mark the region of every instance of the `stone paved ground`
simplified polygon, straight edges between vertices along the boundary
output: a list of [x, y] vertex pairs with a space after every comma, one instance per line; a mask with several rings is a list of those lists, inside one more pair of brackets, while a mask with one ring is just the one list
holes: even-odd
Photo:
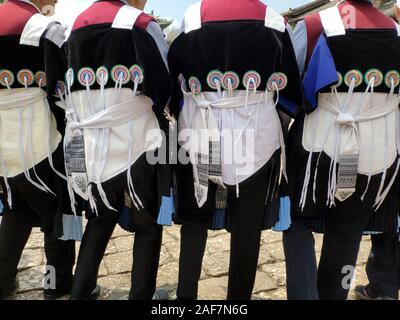
[[[107, 249], [106, 254], [100, 268], [99, 283], [103, 288], [101, 299], [123, 300], [127, 298], [130, 285], [130, 271], [132, 260], [133, 237], [118, 227], [114, 233]], [[281, 233], [270, 231], [263, 233], [259, 264], [253, 299], [286, 299], [285, 284], [285, 267]], [[229, 234], [222, 232], [210, 232], [199, 289], [199, 298], [204, 299], [224, 299], [226, 295], [227, 277], [229, 250]], [[41, 299], [41, 289], [42, 271], [44, 267], [43, 237], [41, 233], [35, 229], [23, 254], [19, 267], [19, 287], [12, 299]], [[167, 289], [170, 293], [171, 299], [175, 299], [175, 291], [177, 282], [179, 249], [179, 227], [165, 228], [158, 280], [158, 287]], [[369, 237], [363, 239], [357, 267], [357, 283], [366, 284], [365, 266], [369, 253], [370, 246]], [[322, 236], [316, 236], [316, 250], [320, 253]]]

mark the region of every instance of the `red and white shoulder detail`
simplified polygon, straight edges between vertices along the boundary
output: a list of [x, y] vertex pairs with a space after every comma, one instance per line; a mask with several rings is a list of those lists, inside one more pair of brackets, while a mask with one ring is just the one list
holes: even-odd
[[126, 29], [130, 30], [136, 27], [146, 30], [150, 22], [155, 20], [153, 18], [142, 11], [132, 6], [128, 5], [125, 5], [121, 7], [116, 15], [111, 28], [122, 29]]
[[266, 10], [265, 25], [266, 27], [277, 30], [277, 31], [284, 32], [286, 31], [286, 28], [287, 22], [284, 17], [268, 6]]
[[[343, 24], [346, 24], [344, 29], [386, 29], [397, 28], [397, 24], [391, 19], [369, 4], [360, 2], [358, 3], [349, 3], [345, 1], [336, 6], [324, 10], [318, 13], [314, 13], [309, 15], [304, 18], [306, 28], [309, 42], [315, 44], [324, 29], [330, 31], [333, 36], [336, 33], [343, 34]], [[350, 14], [354, 17], [351, 21], [349, 14]]]
[[57, 22], [53, 18], [45, 16], [39, 13], [35, 14], [29, 19], [24, 28], [20, 38], [20, 44], [32, 46], [39, 47], [41, 38], [44, 36], [60, 47], [65, 39], [65, 29]]

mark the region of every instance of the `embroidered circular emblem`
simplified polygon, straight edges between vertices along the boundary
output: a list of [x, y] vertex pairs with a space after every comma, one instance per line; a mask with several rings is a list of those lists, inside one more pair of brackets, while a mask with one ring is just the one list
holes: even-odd
[[367, 85], [369, 84], [372, 79], [375, 87], [377, 87], [381, 85], [384, 79], [384, 77], [381, 71], [377, 69], [371, 69], [367, 71], [365, 75], [365, 81]]
[[96, 72], [96, 80], [99, 85], [104, 85], [108, 82], [109, 76], [109, 75], [108, 71], [106, 67], [102, 66], [103, 67], [99, 67]]
[[259, 73], [255, 71], [250, 71], [246, 72], [243, 78], [243, 86], [249, 89], [257, 89], [261, 84], [261, 77]]
[[267, 83], [267, 88], [269, 91], [273, 91], [276, 89], [275, 86], [276, 84], [277, 89], [280, 91], [286, 88], [288, 81], [287, 76], [283, 73], [273, 73], [270, 77]]
[[363, 82], [363, 74], [358, 70], [354, 69], [347, 72], [344, 77], [344, 82], [349, 88], [353, 79], [355, 80], [355, 87], [356, 87], [360, 86]]
[[197, 78], [193, 76], [189, 78], [189, 86], [191, 90], [191, 92], [197, 95], [201, 93], [202, 89], [201, 83], [198, 78]]
[[88, 67], [86, 67], [81, 69], [80, 69], [78, 73], [78, 80], [81, 85], [84, 86], [88, 85], [91, 86], [95, 83], [96, 79], [95, 73], [94, 70]]
[[35, 80], [38, 86], [41, 87], [45, 87], [47, 83], [46, 73], [43, 71], [37, 71], [35, 75]]
[[240, 79], [237, 73], [228, 71], [223, 76], [222, 80], [222, 84], [224, 89], [229, 90], [230, 86], [232, 87], [232, 90], [236, 90], [239, 87], [240, 83]]
[[64, 82], [62, 81], [57, 81], [57, 83], [55, 87], [55, 96], [60, 98], [60, 96], [65, 94], [66, 90], [66, 86]]
[[341, 86], [343, 83], [343, 77], [341, 73], [339, 72], [337, 72], [338, 79], [338, 83], [337, 84], [332, 86], [333, 88], [337, 88]]
[[392, 87], [392, 82], [395, 89], [400, 83], [400, 74], [399, 72], [395, 70], [392, 70], [388, 72], [385, 77], [385, 83], [387, 87], [391, 89]]
[[130, 73], [131, 79], [134, 83], [135, 81], [135, 79], [138, 78], [138, 83], [141, 84], [143, 83], [144, 77], [144, 72], [141, 66], [140, 66], [136, 64], [130, 68]]
[[11, 71], [4, 69], [2, 70], [0, 70], [0, 84], [6, 87], [8, 83], [8, 86], [11, 86], [14, 82], [15, 80], [14, 75]]
[[21, 85], [25, 85], [29, 86], [33, 84], [35, 80], [35, 78], [33, 72], [27, 69], [22, 69], [17, 73], [17, 77], [18, 81]]
[[117, 65], [113, 67], [111, 71], [111, 76], [114, 82], [117, 82], [121, 81], [123, 85], [124, 84], [127, 84], [130, 80], [130, 74], [128, 68], [122, 65]]
[[74, 72], [72, 68], [71, 68], [66, 72], [65, 81], [66, 79], [66, 84], [70, 87], [72, 87], [73, 84], [75, 79], [74, 80], [75, 76]]
[[207, 83], [210, 88], [216, 90], [218, 89], [218, 82], [220, 87], [222, 86], [222, 83], [223, 73], [218, 70], [214, 70], [210, 72], [209, 73], [207, 77]]

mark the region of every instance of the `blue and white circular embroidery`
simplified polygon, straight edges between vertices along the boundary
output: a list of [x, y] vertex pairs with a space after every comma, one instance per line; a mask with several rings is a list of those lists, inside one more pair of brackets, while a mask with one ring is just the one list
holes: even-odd
[[393, 84], [393, 88], [397, 87], [400, 83], [400, 74], [399, 72], [395, 70], [392, 70], [388, 72], [385, 77], [385, 83], [387, 87], [391, 89]]
[[227, 71], [223, 76], [222, 82], [223, 88], [227, 90], [231, 89], [234, 90], [238, 89], [238, 88], [240, 84], [240, 79], [237, 73], [231, 71]]
[[35, 78], [36, 84], [40, 87], [45, 87], [47, 85], [47, 81], [46, 74], [44, 71], [38, 71], [37, 73], [36, 71]]
[[286, 88], [288, 81], [287, 76], [283, 73], [279, 72], [277, 73], [273, 73], [270, 77], [267, 83], [267, 88], [269, 91], [273, 91], [277, 89], [279, 91], [283, 90]]
[[78, 73], [78, 79], [79, 83], [83, 86], [87, 86], [85, 85], [91, 86], [95, 83], [96, 79], [95, 73], [94, 70], [88, 67], [87, 67], [80, 69]]
[[33, 72], [28, 69], [21, 69], [17, 74], [17, 79], [20, 84], [23, 85], [31, 86], [34, 83], [35, 79]]
[[124, 85], [128, 83], [130, 80], [130, 73], [127, 67], [126, 67], [122, 65], [117, 65], [113, 67], [111, 71], [111, 76], [114, 82], [120, 82]]
[[191, 92], [197, 95], [201, 93], [202, 89], [201, 83], [198, 78], [194, 77], [190, 77], [189, 80], [189, 86], [191, 90]]
[[1, 69], [3, 70], [0, 70], [0, 84], [5, 87], [10, 86], [12, 86], [15, 80], [14, 74], [9, 70], [5, 69]]
[[212, 89], [217, 90], [222, 87], [222, 83], [223, 73], [218, 70], [214, 70], [210, 72], [207, 77], [207, 82], [208, 86]]
[[101, 67], [99, 67], [96, 72], [96, 79], [97, 83], [101, 86], [102, 84], [103, 86], [107, 84], [109, 78], [109, 74], [107, 68], [103, 66]]
[[137, 80], [139, 84], [142, 84], [144, 80], [144, 72], [142, 67], [136, 64], [130, 68], [130, 73], [131, 79], [134, 83], [137, 78], [139, 80]]
[[261, 77], [259, 73], [255, 71], [251, 70], [251, 71], [246, 72], [243, 78], [243, 86], [246, 88], [251, 90], [256, 89], [261, 85]]

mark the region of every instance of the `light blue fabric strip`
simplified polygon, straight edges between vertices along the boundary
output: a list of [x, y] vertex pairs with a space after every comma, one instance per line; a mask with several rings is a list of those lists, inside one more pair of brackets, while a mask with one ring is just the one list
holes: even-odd
[[63, 237], [60, 238], [60, 240], [66, 241], [70, 240], [81, 241], [83, 236], [83, 225], [82, 218], [81, 216], [77, 216], [64, 214], [63, 217]]
[[280, 231], [278, 232], [284, 231], [290, 228], [291, 224], [291, 202], [289, 197], [284, 197], [280, 199], [280, 201], [279, 220], [276, 224], [272, 229], [274, 231]]
[[171, 189], [171, 193], [170, 197], [162, 196], [162, 200], [161, 204], [158, 218], [157, 223], [160, 225], [166, 226], [170, 226], [174, 223], [172, 223], [172, 218], [174, 211], [175, 213], [174, 202], [173, 193]]

